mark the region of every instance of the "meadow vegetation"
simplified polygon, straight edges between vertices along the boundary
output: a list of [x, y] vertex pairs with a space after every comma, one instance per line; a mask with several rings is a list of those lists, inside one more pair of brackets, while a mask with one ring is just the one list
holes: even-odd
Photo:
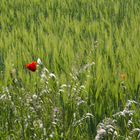
[[[140, 0], [46, 0], [1, 0], [0, 9], [0, 139], [3, 140], [64, 140], [93, 140], [136, 140], [140, 139], [140, 55], [140, 14]], [[29, 63], [33, 61], [37, 61], [38, 57], [42, 62], [34, 73], [25, 68], [25, 64]]]

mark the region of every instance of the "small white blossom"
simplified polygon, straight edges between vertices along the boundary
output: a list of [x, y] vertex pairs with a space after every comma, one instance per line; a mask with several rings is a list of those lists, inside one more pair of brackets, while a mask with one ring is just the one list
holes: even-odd
[[42, 65], [42, 62], [40, 58], [37, 59], [37, 64], [40, 65]]
[[32, 94], [32, 97], [35, 101], [37, 99], [37, 95], [35, 93], [33, 96]]
[[50, 78], [52, 78], [56, 79], [56, 78], [55, 74], [51, 73], [49, 74]]

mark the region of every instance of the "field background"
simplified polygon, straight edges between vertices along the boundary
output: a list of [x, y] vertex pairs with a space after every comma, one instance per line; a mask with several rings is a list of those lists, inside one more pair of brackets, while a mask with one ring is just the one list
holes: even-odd
[[[1, 0], [0, 9], [0, 140], [44, 140], [51, 139], [92, 140], [112, 139], [123, 140], [129, 139], [136, 140], [140, 139], [140, 55], [140, 0], [59, 0]], [[43, 64], [39, 66], [36, 72], [31, 72], [25, 68], [25, 64], [36, 61], [39, 57]]]

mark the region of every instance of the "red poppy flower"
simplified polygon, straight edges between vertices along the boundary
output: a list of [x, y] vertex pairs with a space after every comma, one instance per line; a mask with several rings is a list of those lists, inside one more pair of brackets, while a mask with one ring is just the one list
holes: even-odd
[[33, 72], [35, 72], [37, 68], [37, 62], [33, 62], [29, 64], [27, 64], [25, 65], [27, 69]]

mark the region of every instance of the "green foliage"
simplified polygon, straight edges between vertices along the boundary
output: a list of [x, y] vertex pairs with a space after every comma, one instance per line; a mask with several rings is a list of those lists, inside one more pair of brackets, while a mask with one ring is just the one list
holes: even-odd
[[[139, 106], [140, 102], [140, 56], [139, 58], [140, 51], [139, 46], [140, 30], [139, 26], [140, 20], [139, 11], [140, 13], [140, 2], [137, 0], [124, 0], [122, 1], [114, 0], [36, 0], [32, 1], [24, 0], [1, 0], [0, 9], [0, 125], [0, 140], [11, 139], [15, 140], [22, 139], [33, 139], [37, 140], [52, 139], [74, 139], [72, 140], [91, 139], [122, 139], [131, 138], [135, 139], [140, 138], [140, 132], [139, 128], [140, 118]], [[33, 61], [37, 61], [37, 57], [41, 59], [43, 65], [38, 67], [37, 71], [33, 73], [26, 69], [24, 65]], [[132, 100], [132, 109], [136, 112], [128, 116], [131, 111], [125, 103]]]

